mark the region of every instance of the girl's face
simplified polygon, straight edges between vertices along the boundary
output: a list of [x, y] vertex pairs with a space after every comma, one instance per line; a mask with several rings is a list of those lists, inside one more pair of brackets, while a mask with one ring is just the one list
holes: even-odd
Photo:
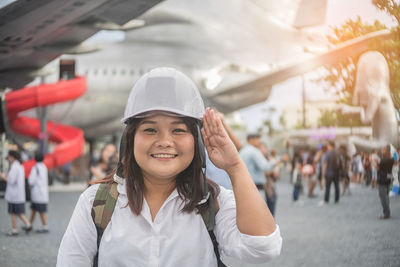
[[14, 160], [14, 158], [12, 156], [8, 155], [6, 159], [10, 162], [8, 163], [12, 163]]
[[103, 151], [102, 152], [102, 159], [104, 162], [108, 162], [111, 156], [116, 153], [116, 147], [112, 144], [107, 144]]
[[134, 154], [137, 162], [142, 171], [143, 175], [145, 179], [161, 179], [166, 180], [171, 179], [175, 179], [177, 175], [188, 167], [192, 161], [194, 156], [194, 137], [188, 128], [181, 118], [157, 114], [144, 119], [140, 122], [135, 134], [134, 145]]

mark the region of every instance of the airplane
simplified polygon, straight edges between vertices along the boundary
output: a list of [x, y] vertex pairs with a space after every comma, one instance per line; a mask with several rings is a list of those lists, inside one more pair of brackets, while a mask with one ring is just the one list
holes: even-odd
[[[58, 80], [58, 58], [62, 53], [64, 59], [75, 59], [77, 75], [85, 76], [87, 80], [87, 92], [76, 101], [46, 107], [46, 116], [48, 120], [60, 121], [83, 129], [87, 139], [121, 131], [122, 125], [120, 121], [128, 94], [136, 79], [152, 68], [162, 66], [176, 67], [191, 77], [199, 86], [206, 104], [227, 113], [268, 99], [272, 85], [344, 57], [350, 53], [359, 53], [368, 49], [368, 43], [377, 38], [387, 38], [388, 32], [384, 31], [370, 35], [334, 48], [330, 47], [324, 36], [303, 28], [323, 22], [327, 1], [315, 0], [301, 1], [223, 0], [217, 1], [207, 0], [129, 1], [125, 0], [54, 1], [50, 0], [32, 1], [17, 0], [0, 8], [0, 88], [10, 87], [16, 89], [23, 87], [37, 77], [46, 83]], [[120, 42], [104, 43], [99, 46], [84, 40], [100, 30], [126, 31], [126, 39]], [[36, 117], [35, 111], [31, 110], [23, 114]]]

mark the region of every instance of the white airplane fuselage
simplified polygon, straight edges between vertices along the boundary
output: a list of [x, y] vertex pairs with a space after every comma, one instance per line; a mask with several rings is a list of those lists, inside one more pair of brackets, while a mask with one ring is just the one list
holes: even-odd
[[[65, 56], [61, 58], [74, 58], [76, 62], [76, 74], [87, 77], [87, 93], [73, 103], [59, 104], [47, 109], [48, 120], [55, 120], [61, 123], [74, 125], [83, 129], [87, 138], [91, 138], [119, 131], [123, 128], [120, 120], [123, 116], [124, 108], [130, 90], [137, 79], [150, 69], [161, 66], [174, 67], [189, 75], [199, 87], [206, 105], [215, 107], [225, 113], [266, 100], [269, 95], [271, 87], [262, 88], [252, 92], [250, 88], [247, 95], [226, 93], [220, 96], [210, 96], [205, 84], [207, 80], [206, 73], [218, 66], [219, 70], [218, 74], [221, 79], [213, 90], [226, 89], [254, 79], [265, 73], [279, 68], [286, 63], [310, 57], [303, 49], [318, 45], [323, 46], [327, 44], [317, 35], [313, 35], [309, 32], [295, 29], [288, 24], [277, 22], [277, 14], [286, 11], [284, 7], [277, 5], [268, 10], [265, 5], [255, 1], [249, 3], [239, 0], [229, 1], [230, 9], [227, 13], [227, 0], [217, 4], [213, 1], [192, 1], [189, 5], [186, 1], [176, 0], [162, 3], [143, 16], [144, 21], [151, 21], [158, 18], [160, 13], [167, 13], [188, 20], [183, 23], [162, 23], [144, 27], [127, 33], [124, 41], [106, 44], [101, 51], [88, 54]], [[45, 78], [45, 82], [56, 82], [56, 75]], [[48, 65], [56, 69], [58, 60]]]

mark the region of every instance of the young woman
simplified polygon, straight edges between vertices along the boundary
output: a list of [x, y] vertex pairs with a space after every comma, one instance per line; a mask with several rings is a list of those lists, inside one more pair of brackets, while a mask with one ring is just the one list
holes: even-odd
[[10, 168], [8, 174], [2, 173], [0, 175], [1, 178], [7, 182], [7, 186], [5, 194], [5, 198], [8, 203], [8, 212], [11, 216], [12, 228], [11, 232], [7, 235], [12, 236], [18, 235], [17, 222], [17, 216], [23, 221], [25, 225], [23, 229], [28, 232], [33, 228], [30, 223], [24, 215], [25, 211], [25, 203], [26, 199], [25, 190], [25, 178], [24, 169], [20, 162], [21, 158], [19, 152], [10, 149], [7, 158], [10, 164]]
[[35, 159], [36, 163], [32, 169], [29, 176], [28, 180], [31, 192], [31, 209], [30, 222], [32, 225], [36, 215], [38, 211], [42, 224], [42, 228], [36, 230], [37, 233], [49, 233], [46, 214], [47, 210], [47, 205], [49, 200], [48, 185], [48, 170], [46, 166], [43, 162], [44, 156], [39, 152], [35, 152]]
[[102, 179], [104, 179], [109, 172], [115, 167], [113, 163], [113, 158], [115, 158], [117, 154], [116, 151], [116, 146], [111, 143], [107, 143], [102, 149], [100, 154], [100, 158], [98, 162], [89, 168], [92, 175], [91, 177], [91, 181]]
[[[81, 195], [60, 246], [57, 262], [57, 266], [127, 266], [217, 266], [218, 261], [211, 239], [201, 215], [202, 210], [206, 209], [213, 204], [217, 205], [214, 234], [219, 245], [219, 250], [225, 254], [252, 263], [262, 263], [280, 254], [282, 242], [279, 229], [252, 180], [234, 145], [226, 133], [220, 120], [211, 109], [204, 110], [203, 102], [195, 85], [187, 76], [171, 68], [157, 68], [142, 76], [134, 86], [128, 99], [124, 120], [126, 126], [120, 149], [121, 157], [114, 180], [118, 182], [117, 190], [119, 194], [109, 223], [100, 240], [97, 240], [96, 227], [91, 216], [92, 206], [99, 184], [91, 186]], [[215, 165], [228, 173], [232, 183], [233, 191], [227, 190], [206, 179], [203, 172], [204, 167], [204, 143], [210, 159]], [[102, 183], [110, 182], [111, 178], [104, 179]], [[204, 127], [200, 132], [201, 121]], [[101, 242], [97, 250], [97, 241]], [[216, 199], [214, 203], [208, 199]], [[98, 259], [94, 259], [98, 251]]]

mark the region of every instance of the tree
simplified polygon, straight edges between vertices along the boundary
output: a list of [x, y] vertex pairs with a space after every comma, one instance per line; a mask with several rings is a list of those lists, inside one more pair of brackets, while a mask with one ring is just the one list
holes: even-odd
[[262, 110], [266, 113], [267, 117], [263, 122], [263, 125], [259, 127], [258, 131], [259, 133], [263, 133], [266, 129], [266, 133], [270, 136], [274, 134], [274, 133], [278, 131], [273, 125], [272, 122], [272, 118], [277, 111], [276, 107], [270, 106], [265, 108]]
[[[390, 83], [391, 93], [396, 110], [400, 110], [400, 5], [394, 0], [373, 0], [372, 3], [379, 9], [384, 11], [393, 17], [398, 24], [391, 29], [392, 35], [388, 40], [375, 42], [370, 46], [370, 50], [376, 50], [382, 53], [386, 59], [388, 63], [390, 74]], [[328, 74], [321, 79], [328, 84], [329, 87], [337, 89], [335, 93], [340, 97], [340, 102], [351, 104], [353, 96], [356, 72], [356, 65], [360, 55], [355, 55], [335, 64], [326, 67]], [[356, 20], [348, 20], [342, 26], [332, 28], [332, 34], [328, 36], [328, 40], [335, 45], [339, 44], [343, 42], [374, 31], [385, 29], [387, 27], [378, 21], [371, 24], [364, 23], [359, 16]]]
[[326, 110], [321, 110], [321, 114], [319, 119], [318, 120], [318, 127], [324, 126], [328, 127], [331, 126], [335, 126], [337, 125], [337, 121], [336, 114], [333, 110], [324, 109]]
[[343, 115], [343, 114], [335, 112], [335, 110], [325, 109], [324, 110], [320, 110], [321, 114], [319, 119], [318, 120], [318, 127], [322, 127], [323, 126], [328, 127], [332, 126], [353, 127], [362, 126], [362, 124], [360, 118], [356, 116]]

